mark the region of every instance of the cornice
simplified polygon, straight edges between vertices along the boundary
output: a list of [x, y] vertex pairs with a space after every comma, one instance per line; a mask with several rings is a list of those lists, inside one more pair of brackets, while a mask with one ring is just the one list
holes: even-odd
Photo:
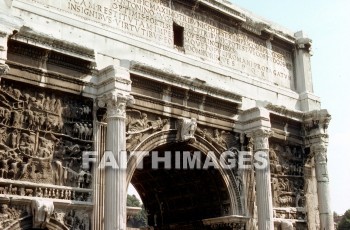
[[175, 85], [181, 88], [215, 96], [238, 104], [242, 104], [242, 96], [221, 89], [217, 87], [213, 87], [198, 79], [193, 79], [189, 77], [183, 76], [177, 74], [164, 71], [158, 69], [144, 64], [135, 62], [131, 62], [130, 69], [130, 73], [131, 73], [155, 80], [165, 82], [172, 85]]
[[47, 35], [36, 32], [30, 29], [31, 28], [24, 27], [15, 35], [10, 38], [14, 40], [29, 44], [49, 50], [51, 50], [75, 57], [92, 62], [95, 66], [95, 54], [94, 50], [80, 45], [75, 43], [71, 43], [66, 41], [51, 37]]

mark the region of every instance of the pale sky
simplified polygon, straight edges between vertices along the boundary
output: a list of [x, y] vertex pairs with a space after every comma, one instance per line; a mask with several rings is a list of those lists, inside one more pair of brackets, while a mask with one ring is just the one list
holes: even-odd
[[296, 32], [302, 29], [313, 41], [313, 50], [312, 65], [314, 88], [315, 94], [321, 97], [322, 108], [328, 109], [332, 116], [332, 120], [329, 127], [330, 141], [328, 151], [328, 160], [329, 166], [331, 199], [332, 209], [340, 214], [344, 213], [350, 206], [350, 150], [348, 154], [345, 147], [348, 140], [350, 144], [350, 119], [345, 119], [348, 114], [350, 117], [350, 109], [346, 102], [350, 97], [350, 76], [349, 72], [350, 62], [350, 24], [350, 0], [313, 0], [287, 0], [283, 1], [273, 0], [230, 0], [235, 4], [269, 20], [275, 22], [292, 31]]

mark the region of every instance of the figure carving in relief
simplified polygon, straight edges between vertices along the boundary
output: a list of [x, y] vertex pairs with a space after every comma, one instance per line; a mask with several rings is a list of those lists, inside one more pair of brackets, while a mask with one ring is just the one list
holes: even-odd
[[86, 140], [91, 140], [92, 138], [93, 133], [93, 129], [92, 124], [88, 124], [88, 128], [86, 136]]
[[145, 113], [141, 113], [140, 111], [136, 110], [128, 110], [127, 112], [126, 125], [126, 135], [127, 147], [133, 146], [136, 144], [140, 143], [145, 134], [153, 131], [160, 130], [168, 123], [168, 119], [163, 119], [163, 120], [159, 117], [155, 120], [153, 121], [149, 120], [147, 114]]
[[88, 116], [91, 114], [91, 110], [89, 106], [83, 105], [83, 115], [85, 119], [89, 117]]
[[39, 145], [38, 149], [37, 156], [41, 158], [46, 158], [50, 156], [51, 156], [53, 149], [53, 145], [50, 141], [45, 138], [41, 137], [39, 137]]
[[22, 115], [21, 113], [17, 111], [13, 111], [12, 114], [13, 114], [12, 118], [13, 116], [13, 121], [12, 126], [16, 128], [20, 128], [22, 124]]
[[35, 130], [36, 129], [35, 118], [34, 112], [28, 109], [24, 111], [24, 117], [23, 119], [24, 123], [27, 123], [27, 128], [33, 130]]
[[50, 106], [49, 110], [53, 112], [55, 111], [56, 101], [56, 99], [54, 95], [51, 97], [53, 97], [50, 102]]
[[[93, 130], [91, 123], [91, 108], [86, 104], [82, 104], [69, 96], [57, 97], [50, 92], [49, 94], [35, 91], [24, 87], [21, 90], [13, 87], [14, 84], [9, 85], [2, 82], [3, 87], [0, 90], [0, 177], [8, 179], [27, 180], [34, 182], [47, 183], [53, 183], [61, 185], [70, 185], [77, 186], [76, 180], [78, 179], [79, 166], [81, 163], [81, 150], [79, 145], [89, 146], [84, 142], [92, 138]], [[65, 133], [68, 127], [72, 130], [73, 124], [80, 121], [77, 133], [75, 137], [80, 137], [79, 143], [70, 133]], [[57, 144], [59, 139], [64, 145], [60, 148]], [[65, 113], [68, 107], [71, 113]], [[61, 106], [63, 101], [66, 106]]]
[[18, 148], [19, 142], [19, 131], [17, 130], [13, 130], [11, 134], [11, 136], [10, 147], [14, 148]]
[[8, 125], [11, 117], [11, 112], [10, 110], [6, 108], [0, 107], [0, 123], [5, 124], [3, 125]]
[[44, 98], [43, 105], [43, 109], [48, 111], [49, 109], [50, 111], [50, 103], [51, 101], [49, 96], [47, 96], [45, 100]]
[[29, 156], [33, 156], [34, 152], [35, 137], [31, 136], [26, 133], [21, 133], [21, 136], [19, 144], [19, 149], [25, 154]]
[[149, 127], [147, 115], [148, 114], [142, 113], [140, 117], [140, 119], [137, 119], [133, 121], [128, 124], [128, 131], [132, 132], [135, 131], [140, 131], [148, 128]]
[[91, 182], [91, 174], [86, 172], [86, 171], [81, 168], [79, 173], [78, 174], [78, 187], [81, 188], [88, 188]]
[[183, 119], [179, 119], [178, 123], [177, 140], [180, 141], [188, 141], [193, 142], [196, 140], [194, 136], [195, 132], [197, 128], [197, 122], [196, 118], [187, 119], [185, 118], [181, 118]]
[[83, 139], [84, 135], [86, 130], [83, 124], [79, 123], [78, 131], [79, 129], [78, 137], [79, 139]]
[[220, 151], [225, 151], [229, 149], [229, 146], [239, 147], [237, 144], [239, 140], [239, 134], [234, 135], [230, 133], [223, 131], [225, 130], [220, 131], [217, 129], [215, 129], [211, 132], [206, 129], [208, 128], [204, 128], [202, 129], [198, 127], [197, 126], [196, 133], [196, 134], [200, 136], [211, 144]]
[[8, 170], [8, 163], [9, 159], [7, 153], [4, 153], [0, 154], [0, 178], [7, 178]]
[[[7, 204], [1, 204], [0, 209], [0, 223], [7, 221], [12, 221], [16, 219], [17, 219], [18, 215], [15, 211], [15, 210], [9, 208]], [[0, 226], [1, 228], [1, 223]]]
[[85, 215], [80, 215], [78, 216], [74, 210], [71, 210], [64, 216], [63, 221], [66, 226], [70, 229], [75, 230], [84, 230], [89, 229], [89, 220], [87, 216]]
[[28, 173], [29, 173], [31, 167], [32, 159], [31, 157], [28, 161], [29, 162], [20, 162], [20, 170], [19, 174], [18, 179], [22, 179], [25, 174]]
[[220, 147], [224, 149], [228, 149], [227, 143], [223, 137], [223, 136], [225, 133], [225, 131], [223, 131], [220, 133], [218, 129], [215, 129], [214, 132], [214, 139], [216, 144], [220, 146]]
[[1, 146], [5, 147], [5, 143], [8, 136], [7, 133], [7, 128], [5, 127], [1, 127], [0, 130], [0, 148]]

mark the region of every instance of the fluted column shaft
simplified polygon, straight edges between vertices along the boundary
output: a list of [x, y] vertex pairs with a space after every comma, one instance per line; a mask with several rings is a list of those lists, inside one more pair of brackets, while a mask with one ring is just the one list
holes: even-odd
[[333, 214], [330, 206], [329, 185], [329, 181], [327, 165], [327, 145], [320, 143], [319, 144], [315, 144], [311, 146], [311, 150], [314, 154], [315, 164], [316, 177], [317, 181], [317, 191], [319, 207], [320, 225], [320, 230], [333, 230], [334, 228]]
[[[268, 139], [271, 134], [269, 130], [265, 129], [257, 129], [248, 135], [253, 139], [254, 151], [254, 157], [257, 161], [257, 156], [264, 159], [266, 164], [267, 161], [266, 167], [255, 167], [256, 175], [256, 198], [257, 202], [258, 222], [258, 230], [274, 230], [273, 213], [272, 197], [271, 186], [271, 181], [269, 159], [269, 143]], [[256, 165], [260, 162], [255, 162]]]
[[126, 218], [127, 220], [126, 211], [127, 188], [126, 181], [126, 172], [127, 158], [125, 152], [126, 148], [125, 129], [125, 113], [126, 103], [130, 100], [130, 96], [126, 96], [111, 94], [109, 94], [99, 100], [103, 103], [107, 105], [107, 117], [106, 152], [109, 151], [113, 154], [114, 159], [117, 164], [116, 167], [107, 166], [105, 169], [105, 192], [104, 199], [105, 197], [104, 208], [104, 229], [109, 230], [126, 230]]

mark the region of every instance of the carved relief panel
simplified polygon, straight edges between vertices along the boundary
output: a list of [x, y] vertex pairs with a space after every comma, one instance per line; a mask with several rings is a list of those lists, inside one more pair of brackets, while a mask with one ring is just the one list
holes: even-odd
[[271, 181], [273, 201], [273, 204], [275, 208], [275, 218], [292, 219], [304, 220], [306, 218], [305, 211], [304, 174], [304, 164], [306, 160], [306, 156], [301, 147], [281, 144], [272, 142], [270, 145], [269, 155], [270, 159]]
[[[87, 150], [92, 150], [92, 136], [93, 132], [92, 117], [92, 100], [81, 97], [11, 81], [3, 80], [0, 89], [0, 178], [11, 180], [16, 180], [83, 188], [89, 188], [91, 180], [91, 173], [81, 169], [82, 151]], [[41, 189], [43, 195], [49, 188], [36, 188], [36, 190]], [[68, 192], [64, 192], [63, 197], [69, 196]], [[36, 192], [34, 187], [29, 189], [34, 189], [33, 194]]]
[[269, 156], [270, 154], [270, 164], [272, 179], [272, 188], [274, 195], [274, 205], [278, 207], [303, 207], [304, 205], [303, 199], [304, 191], [303, 167], [305, 159], [305, 156], [302, 151], [301, 147], [291, 146], [283, 146], [276, 143], [272, 143], [270, 147]]
[[42, 200], [33, 200], [31, 204], [22, 204], [0, 203], [0, 229], [21, 229], [25, 226], [31, 226], [36, 229], [61, 229], [82, 230], [86, 230], [90, 229], [90, 220], [89, 216], [92, 214], [88, 211], [68, 208], [66, 209], [58, 208], [54, 208], [52, 201]]

